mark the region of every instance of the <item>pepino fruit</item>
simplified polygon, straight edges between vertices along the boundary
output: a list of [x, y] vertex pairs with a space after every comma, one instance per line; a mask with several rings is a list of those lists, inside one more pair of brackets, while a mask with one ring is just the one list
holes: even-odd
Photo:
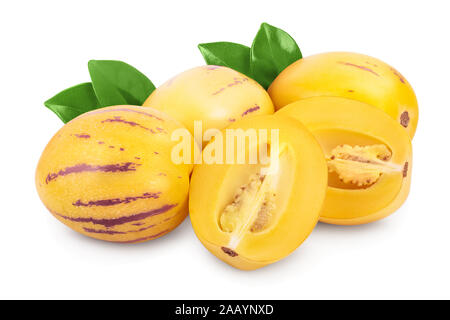
[[[275, 111], [272, 102], [267, 92], [257, 82], [238, 72], [226, 67], [209, 65], [194, 68], [186, 71], [169, 80], [154, 91], [143, 104], [143, 106], [156, 108], [170, 115], [182, 123], [194, 135], [194, 121], [201, 120], [203, 132], [209, 129], [222, 129], [234, 122], [244, 118], [265, 114], [271, 114]], [[201, 143], [203, 138], [199, 137], [196, 142]]]
[[411, 181], [412, 153], [411, 141], [406, 131], [395, 121], [379, 109], [370, 105], [350, 99], [334, 97], [312, 97], [295, 102], [275, 112], [275, 116], [289, 116], [301, 121], [312, 133], [317, 139], [321, 145], [326, 158], [329, 172], [328, 177], [328, 189], [320, 220], [327, 223], [346, 225], [362, 224], [381, 219], [392, 213], [401, 206], [408, 196]]
[[400, 74], [397, 70], [385, 63], [372, 57], [355, 53], [337, 52], [319, 54], [304, 58], [292, 64], [279, 74], [268, 90], [270, 95], [277, 110], [291, 103], [301, 99], [316, 96], [335, 96], [353, 99], [370, 104], [384, 111], [405, 128], [412, 139], [416, 130], [418, 119], [418, 106], [415, 94], [411, 86], [404, 76]]
[[259, 268], [284, 258], [297, 248], [307, 237], [317, 223], [327, 187], [327, 169], [325, 159], [320, 146], [311, 134], [297, 121], [288, 117], [266, 115], [243, 120], [230, 126], [208, 144], [203, 151], [203, 163], [195, 166], [191, 180], [189, 205], [192, 224], [198, 238], [209, 251], [225, 262], [239, 269], [248, 270]]
[[121, 243], [134, 243], [154, 239], [168, 233], [183, 221], [187, 215], [189, 178], [193, 166], [185, 164], [175, 165], [171, 160], [171, 149], [174, 144], [171, 140], [171, 132], [183, 127], [179, 122], [154, 109], [130, 106], [115, 106], [92, 111], [75, 118], [58, 131], [48, 144], [41, 157], [36, 170], [36, 184], [39, 195], [43, 203], [56, 218], [74, 230], [92, 238]]

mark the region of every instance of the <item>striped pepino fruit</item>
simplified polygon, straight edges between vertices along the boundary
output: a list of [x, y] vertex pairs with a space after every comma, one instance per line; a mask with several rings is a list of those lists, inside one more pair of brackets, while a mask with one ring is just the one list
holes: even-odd
[[366, 55], [348, 52], [327, 52], [306, 57], [293, 63], [280, 73], [270, 86], [268, 91], [277, 111], [289, 104], [303, 99], [320, 96], [335, 97], [341, 97], [359, 101], [376, 107], [382, 110], [390, 116], [404, 128], [412, 140], [416, 130], [419, 116], [418, 103], [413, 88], [404, 76], [391, 66], [380, 60]]
[[72, 120], [56, 133], [46, 147], [39, 161], [36, 172], [36, 184], [38, 193], [43, 203], [56, 218], [74, 230], [92, 238], [121, 243], [137, 243], [157, 238], [169, 232], [179, 225], [187, 216], [189, 180], [192, 164], [176, 164], [171, 161], [171, 150], [175, 143], [171, 139], [171, 132], [185, 127], [167, 115], [154, 109], [131, 106], [114, 106], [88, 112]]

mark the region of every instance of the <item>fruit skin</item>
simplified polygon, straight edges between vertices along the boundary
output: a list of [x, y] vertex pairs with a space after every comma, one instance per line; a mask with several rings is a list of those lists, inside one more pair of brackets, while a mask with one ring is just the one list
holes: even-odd
[[[285, 201], [285, 206], [281, 206], [274, 224], [264, 231], [257, 233], [248, 232], [233, 251], [238, 254], [228, 254], [224, 251], [228, 248], [231, 238], [229, 234], [221, 230], [219, 226], [219, 216], [226, 205], [232, 201], [234, 190], [253, 173], [257, 170], [254, 164], [209, 164], [203, 163], [195, 166], [191, 179], [189, 203], [191, 222], [197, 237], [210, 252], [228, 264], [242, 270], [253, 270], [275, 262], [287, 256], [299, 246], [309, 235], [317, 223], [327, 188], [327, 168], [324, 156], [319, 145], [312, 135], [296, 120], [281, 116], [265, 115], [239, 121], [231, 125], [227, 129], [279, 129], [280, 150], [285, 147], [288, 151], [289, 159], [287, 168], [284, 177], [288, 177], [281, 185], [278, 193]], [[269, 135], [268, 143], [272, 143]]]
[[221, 130], [234, 122], [243, 118], [266, 114], [273, 114], [274, 108], [271, 100], [266, 90], [255, 81], [232, 69], [221, 66], [208, 65], [193, 68], [174, 77], [159, 87], [148, 97], [143, 106], [156, 108], [170, 115], [182, 123], [194, 134], [194, 120], [202, 120], [203, 131], [212, 128]]
[[174, 129], [183, 128], [179, 122], [154, 109], [131, 106], [114, 106], [95, 110], [84, 114], [72, 120], [59, 130], [49, 142], [42, 154], [37, 167], [35, 179], [38, 193], [45, 206], [60, 221], [76, 231], [93, 238], [120, 243], [137, 243], [157, 238], [169, 232], [182, 222], [187, 215], [188, 201], [189, 175], [193, 165], [176, 165], [171, 162], [170, 151], [174, 143], [170, 138], [170, 134]]
[[349, 189], [332, 186], [328, 187], [327, 194], [321, 214], [320, 221], [326, 223], [342, 225], [355, 225], [369, 223], [383, 218], [393, 213], [405, 202], [409, 192], [411, 180], [412, 158], [412, 150], [411, 141], [407, 133], [401, 126], [379, 109], [370, 105], [349, 99], [336, 97], [312, 97], [295, 102], [277, 111], [274, 116], [288, 116], [301, 121], [317, 139], [321, 145], [325, 155], [329, 155], [331, 149], [336, 146], [345, 144], [354, 145], [362, 144], [369, 139], [386, 145], [392, 152], [391, 161], [404, 169], [397, 172], [385, 174], [374, 184], [366, 188]]
[[372, 57], [357, 53], [341, 52], [331, 52], [314, 55], [304, 58], [295, 62], [281, 72], [268, 89], [270, 95], [277, 110], [291, 103], [301, 99], [316, 96], [335, 96], [353, 99], [373, 105], [383, 110], [404, 127], [412, 139], [416, 130], [418, 119], [418, 106], [415, 94], [410, 84], [397, 70], [385, 63]]

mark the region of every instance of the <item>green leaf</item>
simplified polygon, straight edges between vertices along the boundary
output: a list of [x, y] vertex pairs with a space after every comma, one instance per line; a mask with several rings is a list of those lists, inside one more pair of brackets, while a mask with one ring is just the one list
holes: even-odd
[[296, 42], [289, 34], [282, 30], [263, 22], [254, 40], [250, 52], [250, 71], [256, 81], [260, 83], [266, 90], [280, 72], [284, 70], [288, 66], [294, 62], [302, 58], [301, 52]]
[[48, 100], [44, 102], [44, 105], [51, 110], [65, 123], [82, 114], [91, 110], [99, 108], [100, 104], [95, 94], [91, 83], [83, 83], [64, 90]]
[[102, 107], [117, 105], [142, 105], [145, 100], [155, 88], [152, 82], [146, 76], [136, 69], [124, 62], [111, 60], [92, 60], [88, 62], [88, 67], [95, 93]]
[[231, 68], [248, 76], [250, 76], [250, 48], [244, 45], [239, 44], [230, 42], [214, 42], [212, 43], [207, 43], [199, 44], [198, 47], [205, 60], [208, 65], [216, 65], [225, 66]]

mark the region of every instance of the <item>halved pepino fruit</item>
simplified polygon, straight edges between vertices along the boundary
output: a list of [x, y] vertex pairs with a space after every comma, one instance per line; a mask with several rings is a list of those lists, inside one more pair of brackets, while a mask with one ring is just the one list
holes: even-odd
[[171, 231], [186, 218], [188, 210], [188, 200], [189, 178], [192, 168], [190, 164], [175, 165], [171, 160], [171, 150], [175, 143], [171, 139], [171, 133], [178, 129], [186, 130], [180, 123], [163, 113], [151, 108], [128, 106], [115, 106], [88, 112], [72, 120], [59, 130], [47, 145], [39, 161], [36, 172], [36, 187], [42, 202], [57, 219], [74, 230], [92, 238], [121, 243], [137, 243], [157, 238]]
[[318, 140], [325, 154], [329, 172], [328, 177], [328, 190], [320, 221], [333, 224], [346, 225], [364, 224], [381, 219], [391, 214], [403, 204], [408, 195], [411, 181], [412, 153], [411, 141], [406, 131], [394, 120], [379, 109], [370, 105], [350, 99], [334, 97], [312, 97], [295, 102], [279, 110], [274, 116], [289, 116], [301, 121], [312, 133]]
[[199, 239], [210, 252], [230, 265], [243, 270], [257, 269], [286, 257], [304, 241], [316, 225], [325, 196], [327, 184], [327, 167], [323, 153], [315, 138], [298, 121], [288, 117], [265, 115], [236, 122], [214, 138], [203, 150], [203, 163], [195, 166], [191, 179], [189, 207], [192, 224]]

